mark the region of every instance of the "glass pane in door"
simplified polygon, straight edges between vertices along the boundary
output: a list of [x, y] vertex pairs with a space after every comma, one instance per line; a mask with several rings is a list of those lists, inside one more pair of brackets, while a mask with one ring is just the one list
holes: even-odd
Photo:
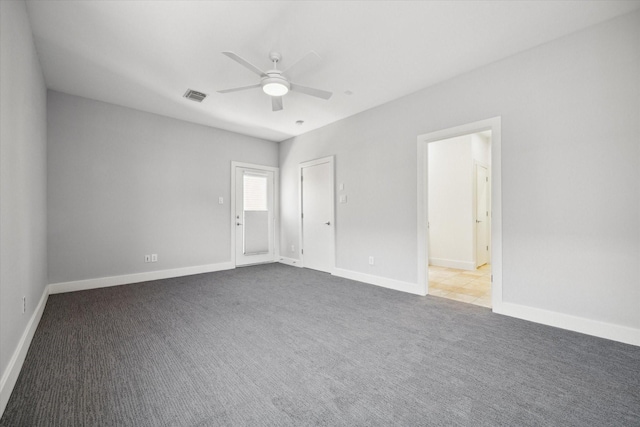
[[243, 244], [243, 252], [245, 255], [269, 253], [269, 231], [268, 222], [269, 218], [268, 203], [268, 187], [267, 176], [253, 173], [245, 172], [243, 175], [243, 210], [244, 223]]

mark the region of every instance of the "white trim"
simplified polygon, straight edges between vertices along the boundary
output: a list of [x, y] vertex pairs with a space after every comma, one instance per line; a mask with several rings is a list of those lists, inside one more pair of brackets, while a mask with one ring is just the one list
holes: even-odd
[[231, 244], [230, 251], [230, 256], [231, 262], [235, 268], [236, 262], [236, 223], [235, 218], [236, 200], [236, 167], [246, 168], [264, 171], [270, 171], [274, 173], [274, 197], [273, 204], [274, 230], [273, 242], [274, 240], [274, 258], [266, 263], [278, 261], [280, 250], [280, 215], [279, 208], [280, 204], [279, 197], [280, 186], [279, 181], [279, 168], [276, 167], [233, 161], [231, 163], [231, 182], [230, 205], [230, 240]]
[[465, 270], [474, 271], [476, 270], [475, 261], [464, 261], [447, 259], [433, 258], [429, 258], [429, 264], [431, 265], [450, 268]]
[[48, 299], [49, 291], [49, 287], [45, 286], [41, 298], [25, 329], [17, 346], [0, 380], [0, 418], [3, 414], [21, 370], [30, 345], [41, 318]]
[[513, 303], [503, 302], [501, 305], [493, 307], [493, 312], [504, 315], [551, 326], [625, 343], [640, 346], [640, 329], [633, 328], [589, 319], [533, 307], [525, 306]]
[[339, 268], [335, 268], [333, 274], [334, 275], [340, 277], [365, 283], [391, 289], [418, 295], [423, 296], [422, 289], [417, 283], [412, 283], [368, 274]]
[[332, 204], [331, 211], [331, 221], [333, 233], [331, 235], [331, 246], [330, 250], [332, 251], [331, 257], [332, 263], [329, 273], [334, 274], [336, 267], [335, 235], [336, 231], [335, 224], [336, 224], [335, 217], [335, 164], [334, 155], [316, 159], [300, 163], [298, 167], [298, 228], [299, 242], [298, 246], [299, 252], [300, 262], [303, 267], [304, 263], [304, 254], [303, 256], [304, 242], [302, 214], [303, 206], [302, 207], [303, 198], [302, 173], [304, 168], [310, 167], [325, 163], [330, 163], [332, 173], [331, 174]]
[[292, 258], [284, 257], [280, 256], [278, 262], [287, 265], [295, 267], [302, 268], [303, 266], [301, 261]]
[[421, 289], [422, 294], [428, 294], [428, 200], [427, 196], [428, 182], [428, 143], [483, 131], [492, 130], [491, 145], [491, 176], [490, 180], [491, 188], [491, 239], [490, 243], [492, 271], [492, 304], [494, 308], [502, 304], [502, 226], [501, 169], [501, 117], [496, 117], [417, 136], [417, 225], [418, 285]]
[[98, 278], [75, 281], [55, 283], [49, 285], [49, 293], [54, 294], [77, 291], [106, 287], [136, 283], [191, 275], [226, 270], [234, 269], [235, 265], [231, 262], [204, 265], [146, 272], [124, 275]]

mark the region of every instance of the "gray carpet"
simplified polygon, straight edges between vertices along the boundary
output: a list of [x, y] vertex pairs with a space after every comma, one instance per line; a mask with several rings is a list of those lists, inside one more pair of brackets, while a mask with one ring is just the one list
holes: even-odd
[[274, 264], [173, 279], [50, 296], [23, 368], [0, 424], [4, 426], [265, 426], [346, 425], [350, 426], [437, 425], [458, 426], [640, 426], [640, 348], [492, 314], [489, 309], [434, 297], [419, 297], [305, 270]]

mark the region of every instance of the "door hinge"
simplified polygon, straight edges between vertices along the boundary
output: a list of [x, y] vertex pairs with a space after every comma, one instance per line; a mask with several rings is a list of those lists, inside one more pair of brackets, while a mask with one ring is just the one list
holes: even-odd
[[488, 218], [488, 211], [486, 211], [486, 215]]
[[491, 275], [491, 282], [493, 282], [493, 275]]
[[301, 218], [304, 218], [304, 214], [302, 212], [301, 214]]
[[301, 254], [304, 254], [304, 250], [302, 248], [301, 250]]
[[486, 177], [486, 182], [488, 182], [488, 177]]
[[488, 246], [486, 246], [486, 250], [488, 251]]
[[301, 181], [303, 181], [303, 176], [301, 176]]

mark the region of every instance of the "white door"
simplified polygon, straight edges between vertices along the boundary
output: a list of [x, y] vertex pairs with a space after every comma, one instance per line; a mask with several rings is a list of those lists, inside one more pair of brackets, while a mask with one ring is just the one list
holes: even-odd
[[489, 188], [487, 168], [478, 164], [476, 164], [476, 213], [475, 217], [476, 223], [476, 266], [478, 267], [488, 263], [489, 259]]
[[275, 261], [274, 238], [274, 172], [270, 170], [265, 170], [242, 167], [235, 167], [235, 212], [234, 216], [235, 236], [235, 258], [237, 266], [271, 262]]
[[334, 176], [333, 157], [317, 161], [304, 163], [301, 166], [302, 189], [301, 194], [302, 220], [302, 254], [304, 267], [331, 273], [335, 265], [334, 256]]

